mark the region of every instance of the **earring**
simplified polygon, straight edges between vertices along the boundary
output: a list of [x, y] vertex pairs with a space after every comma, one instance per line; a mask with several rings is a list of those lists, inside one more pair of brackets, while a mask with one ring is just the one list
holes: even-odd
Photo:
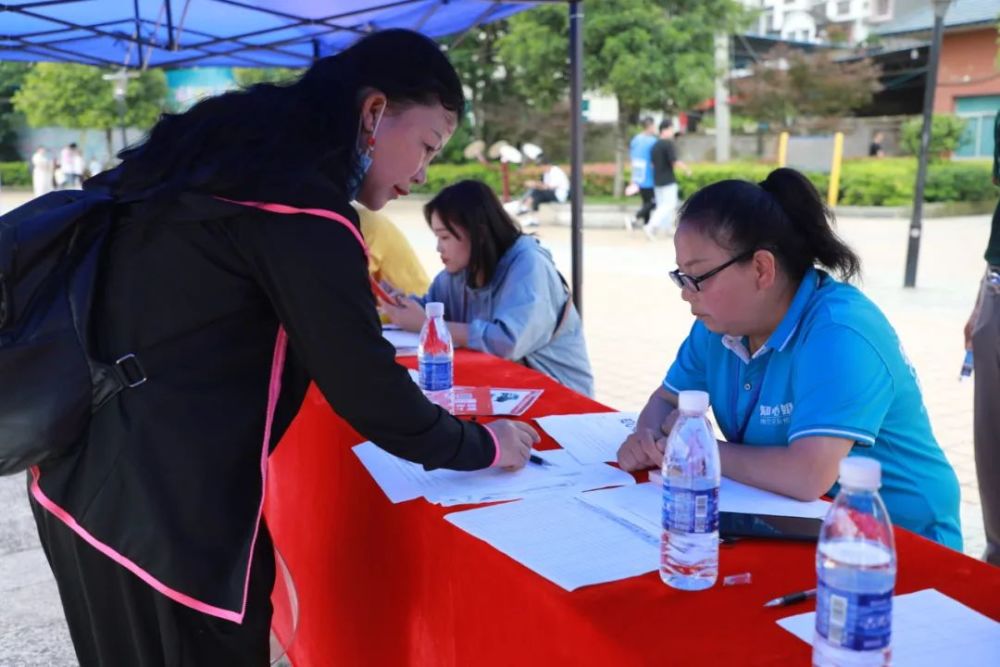
[[370, 135], [367, 139], [367, 142], [369, 149], [373, 149], [375, 146], [375, 139], [374, 135]]

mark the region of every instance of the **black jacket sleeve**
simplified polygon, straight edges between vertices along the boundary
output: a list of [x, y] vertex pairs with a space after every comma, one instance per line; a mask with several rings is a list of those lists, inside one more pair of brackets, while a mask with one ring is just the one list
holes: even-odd
[[[403, 367], [396, 363], [394, 346], [384, 340], [369, 282], [364, 252], [352, 233], [339, 222], [302, 214], [290, 215], [253, 212], [233, 222], [233, 235], [238, 247], [245, 254], [289, 336], [289, 343], [334, 410], [361, 434], [393, 454], [433, 469], [440, 467], [461, 470], [486, 468], [496, 456], [494, 442], [483, 426], [459, 420], [426, 399]], [[357, 216], [351, 208], [337, 211], [357, 225]]]

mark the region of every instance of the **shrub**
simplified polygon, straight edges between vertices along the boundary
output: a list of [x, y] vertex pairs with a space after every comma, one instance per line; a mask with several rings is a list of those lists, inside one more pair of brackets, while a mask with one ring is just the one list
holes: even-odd
[[[930, 142], [928, 148], [929, 160], [934, 161], [939, 160], [957, 148], [965, 128], [966, 120], [953, 115], [941, 114], [934, 114], [932, 118]], [[919, 154], [922, 125], [922, 117], [915, 117], [906, 122], [901, 128], [901, 144], [907, 154], [915, 156]]]
[[5, 186], [31, 186], [31, 176], [28, 163], [24, 161], [16, 162], [0, 162], [0, 185]]
[[[839, 204], [863, 206], [898, 206], [911, 204], [914, 196], [916, 162], [913, 158], [852, 159], [843, 163], [839, 186]], [[986, 160], [942, 162], [930, 164], [925, 190], [925, 200], [929, 202], [967, 202], [996, 200], [997, 192], [991, 182], [990, 162]], [[681, 195], [685, 197], [710, 184], [727, 179], [741, 179], [759, 183], [773, 169], [775, 165], [750, 162], [732, 162], [727, 164], [699, 163], [691, 164], [692, 174], [677, 173]], [[484, 181], [499, 193], [502, 184], [499, 166], [494, 163], [486, 165], [469, 163], [459, 165], [435, 164], [428, 171], [427, 183], [413, 191], [433, 194], [447, 185], [466, 178], [473, 178]], [[614, 165], [610, 163], [595, 163], [584, 166], [584, 192], [586, 196], [610, 197], [613, 192]], [[517, 196], [524, 191], [524, 181], [541, 179], [541, 167], [512, 165], [510, 175], [512, 195]], [[826, 201], [830, 178], [829, 174], [818, 172], [805, 173]]]

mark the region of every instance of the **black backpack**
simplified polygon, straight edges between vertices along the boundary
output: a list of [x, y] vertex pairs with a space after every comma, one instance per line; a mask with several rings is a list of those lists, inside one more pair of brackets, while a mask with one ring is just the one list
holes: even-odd
[[101, 190], [52, 191], [0, 217], [0, 475], [15, 473], [67, 454], [86, 432], [91, 414], [122, 389], [144, 383], [145, 374], [134, 355], [127, 355], [110, 365], [91, 358], [89, 340], [89, 315], [101, 256], [114, 216], [115, 200]]

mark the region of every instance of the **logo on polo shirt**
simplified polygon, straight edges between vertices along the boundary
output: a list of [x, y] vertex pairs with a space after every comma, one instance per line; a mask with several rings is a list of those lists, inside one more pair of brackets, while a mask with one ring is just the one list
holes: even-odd
[[761, 425], [765, 425], [772, 426], [790, 423], [792, 414], [794, 409], [794, 403], [790, 402], [770, 405], [760, 405], [759, 408]]

